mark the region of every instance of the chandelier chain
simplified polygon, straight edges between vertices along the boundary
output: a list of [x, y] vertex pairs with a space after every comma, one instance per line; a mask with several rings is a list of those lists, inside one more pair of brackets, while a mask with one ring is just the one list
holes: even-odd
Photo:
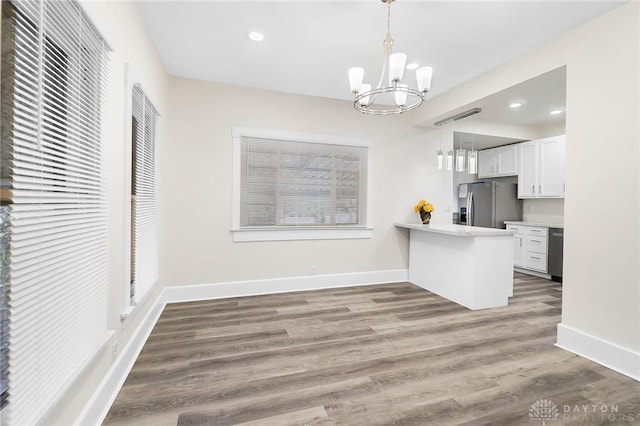
[[387, 8], [387, 33], [385, 38], [383, 42], [384, 47], [383, 54], [383, 68], [376, 88], [381, 88], [384, 79], [384, 75], [388, 72], [389, 64], [389, 58], [392, 53], [392, 48], [394, 41], [391, 35], [390, 27], [391, 25], [391, 0], [386, 0]]

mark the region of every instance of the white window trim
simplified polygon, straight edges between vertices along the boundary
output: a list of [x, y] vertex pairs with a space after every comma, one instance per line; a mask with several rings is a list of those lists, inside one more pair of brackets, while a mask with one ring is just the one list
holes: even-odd
[[131, 251], [131, 241], [132, 237], [130, 232], [131, 226], [131, 212], [130, 189], [132, 179], [131, 166], [132, 168], [131, 151], [133, 148], [132, 141], [131, 118], [133, 107], [133, 99], [131, 94], [134, 86], [138, 80], [134, 72], [130, 63], [124, 63], [125, 80], [124, 89], [124, 148], [123, 153], [124, 175], [122, 192], [123, 210], [123, 235], [124, 233], [122, 256], [123, 273], [122, 278], [122, 301], [121, 320], [124, 322], [132, 313], [136, 305], [133, 305], [129, 296], [130, 292], [130, 283], [131, 265], [130, 261]]
[[[232, 153], [232, 223], [231, 230], [234, 242], [264, 241], [303, 240], [351, 239], [363, 239], [372, 238], [373, 227], [372, 190], [372, 151], [369, 140], [365, 139], [326, 135], [282, 131], [276, 130], [233, 126], [232, 131], [232, 140], [233, 144]], [[241, 188], [241, 137], [250, 137], [288, 141], [306, 142], [364, 147], [368, 148], [367, 171], [366, 222], [365, 226], [346, 226], [300, 227], [270, 227], [246, 229], [240, 228]]]
[[[132, 143], [132, 136], [131, 119], [133, 112], [133, 90], [136, 85], [142, 85], [140, 76], [135, 71], [130, 62], [124, 62], [124, 150], [123, 154], [124, 174], [122, 191], [123, 209], [123, 228], [124, 232], [122, 256], [123, 273], [122, 278], [122, 306], [120, 315], [122, 326], [133, 313], [136, 307], [142, 303], [151, 290], [135, 297], [133, 304], [130, 297], [131, 257], [131, 246], [132, 236], [130, 231], [131, 227], [131, 203], [132, 165], [131, 150], [135, 148]], [[156, 105], [151, 97], [145, 92], [145, 96], [149, 98], [152, 105]]]

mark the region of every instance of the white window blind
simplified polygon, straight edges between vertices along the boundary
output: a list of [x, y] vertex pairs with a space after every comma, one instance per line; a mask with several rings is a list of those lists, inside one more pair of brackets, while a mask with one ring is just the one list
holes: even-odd
[[288, 140], [281, 140], [251, 137], [241, 137], [240, 228], [271, 227], [316, 227], [365, 226], [367, 209], [367, 147]]
[[0, 208], [0, 410], [6, 406], [8, 399], [9, 345], [9, 246], [9, 229], [10, 225], [9, 216], [9, 210], [8, 206], [2, 205]]
[[[106, 201], [102, 170], [101, 114], [107, 55], [106, 44], [74, 1], [3, 1], [2, 46], [2, 108], [3, 167], [8, 166], [8, 172], [2, 171], [3, 185], [12, 192], [9, 204], [11, 214], [9, 273], [10, 307], [9, 344], [9, 404], [2, 410], [2, 420], [11, 425], [34, 425], [103, 342], [107, 334]], [[6, 148], [9, 152], [7, 162], [4, 157]]]
[[134, 140], [132, 162], [132, 220], [133, 258], [131, 268], [132, 273], [131, 292], [132, 304], [140, 300], [158, 279], [158, 240], [159, 230], [157, 188], [156, 181], [156, 151], [155, 132], [158, 113], [138, 84], [133, 87], [132, 118], [132, 132]]

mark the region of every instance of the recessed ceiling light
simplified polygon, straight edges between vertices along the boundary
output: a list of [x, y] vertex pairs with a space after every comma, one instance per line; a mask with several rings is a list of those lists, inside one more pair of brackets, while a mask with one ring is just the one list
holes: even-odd
[[262, 33], [255, 31], [253, 31], [248, 34], [248, 36], [249, 38], [254, 41], [261, 41], [264, 39], [264, 35]]
[[562, 114], [563, 112], [563, 110], [557, 109], [555, 110], [550, 111], [550, 115], [555, 115]]
[[510, 108], [518, 108], [522, 106], [524, 104], [521, 102], [514, 102], [509, 105]]
[[410, 70], [414, 70], [418, 68], [419, 66], [419, 64], [414, 62], [412, 63], [407, 64], [406, 69]]

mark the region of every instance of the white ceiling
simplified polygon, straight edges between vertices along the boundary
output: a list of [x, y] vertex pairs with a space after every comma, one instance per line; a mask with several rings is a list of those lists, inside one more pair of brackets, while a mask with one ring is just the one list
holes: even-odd
[[[347, 72], [352, 65], [365, 67], [365, 82], [377, 83], [382, 64], [382, 41], [386, 33], [386, 6], [379, 0], [341, 1], [183, 1], [140, 1], [143, 16], [169, 74], [178, 76], [294, 93], [350, 100]], [[405, 51], [410, 60], [434, 67], [432, 90], [428, 97], [435, 96], [623, 3], [619, 1], [520, 1], [434, 1], [398, 0], [392, 6], [391, 33], [395, 40], [395, 51]], [[266, 40], [258, 43], [249, 40], [247, 33], [255, 30], [263, 32]], [[413, 72], [407, 70], [408, 82], [414, 84]]]
[[[474, 119], [480, 119], [495, 122], [538, 127], [564, 123], [565, 118], [566, 96], [566, 68], [562, 67], [523, 82], [491, 95], [455, 109], [442, 116], [421, 124], [428, 127], [434, 123], [459, 113], [474, 108], [481, 108], [481, 112], [473, 116]], [[523, 105], [518, 108], [511, 108], [510, 103], [519, 102]], [[553, 110], [560, 110], [564, 112], [556, 115], [549, 114]]]

